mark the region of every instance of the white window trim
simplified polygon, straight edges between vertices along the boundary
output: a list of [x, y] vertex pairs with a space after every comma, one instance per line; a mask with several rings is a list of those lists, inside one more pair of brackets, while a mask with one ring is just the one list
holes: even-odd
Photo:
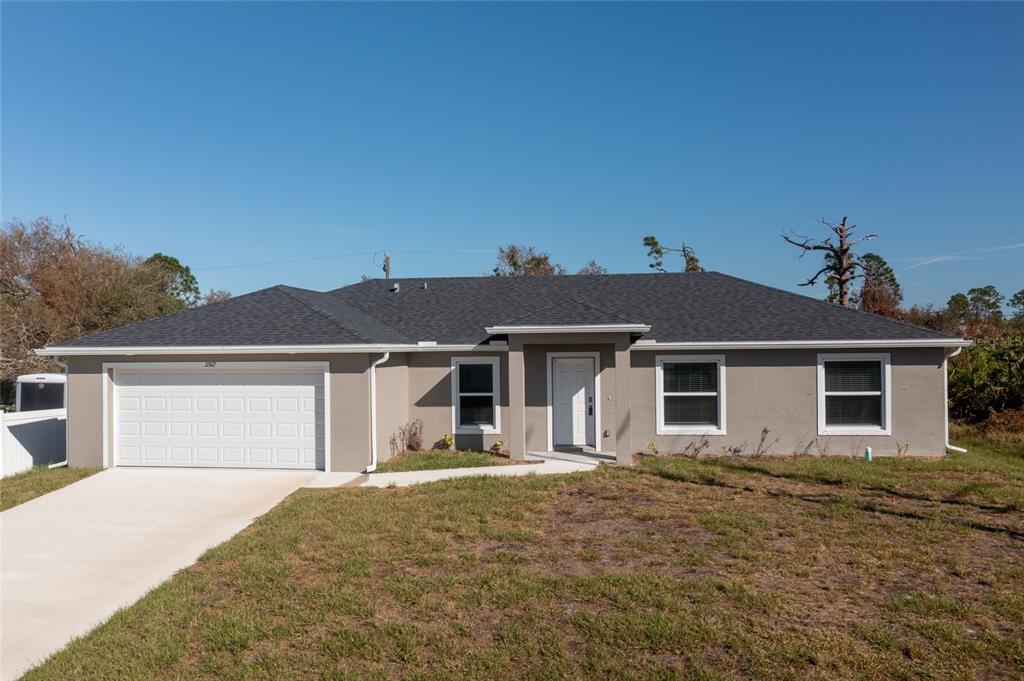
[[[452, 357], [451, 362], [452, 426], [452, 434], [501, 434], [500, 413], [500, 357]], [[492, 371], [492, 399], [494, 418], [494, 426], [463, 426], [459, 424], [459, 367], [463, 364], [491, 365]], [[468, 395], [484, 396], [488, 393], [464, 393]]]
[[[891, 359], [889, 353], [832, 353], [817, 355], [817, 395], [818, 435], [891, 435]], [[880, 395], [882, 402], [881, 407], [882, 427], [868, 426], [827, 426], [826, 419], [825, 361], [878, 361], [882, 368], [882, 382], [881, 391], [828, 393], [831, 394], [852, 396], [859, 395]]]
[[[656, 355], [656, 410], [657, 416], [656, 435], [726, 435], [726, 368], [725, 355]], [[718, 396], [718, 428], [699, 425], [666, 425], [664, 419], [664, 373], [663, 368], [665, 363], [709, 363], [716, 362], [718, 370], [718, 391], [702, 393], [668, 393], [668, 395], [697, 396]]]

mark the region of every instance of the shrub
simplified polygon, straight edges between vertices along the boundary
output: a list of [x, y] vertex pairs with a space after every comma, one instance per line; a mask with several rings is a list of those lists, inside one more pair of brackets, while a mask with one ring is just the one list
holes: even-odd
[[397, 454], [407, 451], [421, 451], [423, 448], [423, 423], [419, 418], [399, 428], [397, 432], [391, 436], [390, 441], [391, 450], [393, 454]]
[[950, 362], [949, 385], [950, 417], [972, 423], [980, 422], [999, 412], [1024, 409], [1024, 335], [1018, 334], [979, 339]]

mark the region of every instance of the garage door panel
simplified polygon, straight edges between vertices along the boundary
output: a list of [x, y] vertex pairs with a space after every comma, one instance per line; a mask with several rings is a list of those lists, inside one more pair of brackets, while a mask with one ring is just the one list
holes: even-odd
[[317, 370], [297, 370], [284, 366], [280, 368], [187, 370], [119, 370], [115, 372], [116, 394], [116, 461], [118, 465], [291, 468], [313, 468], [323, 459], [324, 441], [323, 374]]
[[247, 424], [248, 426], [248, 438], [268, 438], [272, 436], [272, 424], [261, 422], [251, 422]]
[[136, 412], [141, 411], [141, 397], [132, 396], [130, 397], [121, 397], [118, 401], [118, 407], [121, 412]]
[[218, 453], [218, 448], [214, 447], [198, 447], [195, 449], [196, 455], [196, 463], [216, 464], [219, 459]]
[[269, 397], [250, 397], [249, 400], [248, 409], [250, 413], [270, 413], [272, 410], [272, 399]]
[[119, 447], [118, 452], [120, 461], [125, 462], [141, 461], [141, 448], [133, 445], [123, 445]]
[[193, 433], [193, 423], [189, 421], [177, 421], [169, 423], [169, 434], [172, 438], [187, 437], [192, 437]]
[[145, 437], [163, 437], [167, 435], [167, 423], [162, 421], [150, 421], [148, 420], [143, 422], [143, 430], [142, 435]]
[[174, 463], [184, 465], [192, 462], [192, 447], [169, 447], [169, 460]]
[[143, 460], [152, 463], [166, 461], [167, 457], [166, 447], [162, 446], [145, 446], [143, 449]]

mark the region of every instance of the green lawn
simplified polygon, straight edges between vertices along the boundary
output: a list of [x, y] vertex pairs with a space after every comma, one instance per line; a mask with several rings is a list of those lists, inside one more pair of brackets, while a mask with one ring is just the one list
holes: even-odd
[[369, 678], [572, 678], [815, 679], [1020, 678], [1024, 663], [1024, 452], [1020, 447], [972, 443], [970, 453], [931, 461], [794, 458], [646, 459], [634, 468], [607, 467], [568, 476], [464, 479], [400, 489], [347, 488], [298, 491], [246, 530], [29, 674], [28, 679]]
[[423, 452], [407, 452], [378, 465], [377, 472], [397, 472], [472, 467], [504, 465], [512, 463], [507, 457], [503, 457], [490, 453], [471, 451], [454, 451], [432, 450]]
[[31, 469], [23, 473], [0, 480], [0, 511], [13, 507], [82, 479], [100, 471], [101, 469], [72, 468], [66, 467], [51, 469], [44, 466]]

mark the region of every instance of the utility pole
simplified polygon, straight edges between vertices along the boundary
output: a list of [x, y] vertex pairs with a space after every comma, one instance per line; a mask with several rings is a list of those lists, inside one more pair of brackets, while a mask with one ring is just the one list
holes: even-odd
[[386, 250], [384, 253], [383, 266], [383, 270], [385, 274], [385, 279], [390, 281], [391, 275], [391, 266], [390, 257]]

